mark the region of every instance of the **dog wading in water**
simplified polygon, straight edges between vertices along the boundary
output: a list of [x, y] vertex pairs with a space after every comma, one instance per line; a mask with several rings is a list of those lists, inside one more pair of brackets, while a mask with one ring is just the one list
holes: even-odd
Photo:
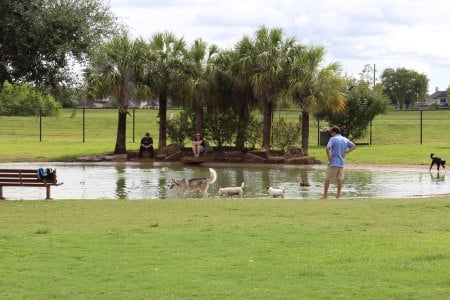
[[214, 184], [217, 178], [217, 174], [215, 170], [209, 167], [209, 173], [210, 173], [208, 178], [203, 178], [181, 179], [171, 179], [169, 183], [169, 188], [172, 189], [174, 188], [180, 190], [183, 194], [183, 198], [186, 197], [186, 194], [196, 191], [200, 192], [204, 198], [208, 198], [208, 191], [209, 185]]
[[437, 169], [439, 172], [441, 165], [444, 170], [445, 170], [445, 165], [446, 161], [443, 159], [434, 155], [432, 152], [430, 155], [430, 157], [432, 161], [429, 170], [431, 170], [434, 164], [435, 165], [436, 163]]

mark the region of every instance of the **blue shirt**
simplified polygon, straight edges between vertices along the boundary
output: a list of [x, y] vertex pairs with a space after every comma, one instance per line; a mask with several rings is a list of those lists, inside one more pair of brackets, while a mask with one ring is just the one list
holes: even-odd
[[331, 160], [329, 163], [329, 166], [338, 167], [344, 167], [345, 162], [344, 157], [344, 153], [348, 150], [346, 149], [351, 148], [355, 146], [355, 144], [346, 138], [340, 135], [341, 134], [336, 134], [336, 135], [330, 138], [328, 142], [327, 146], [330, 150]]

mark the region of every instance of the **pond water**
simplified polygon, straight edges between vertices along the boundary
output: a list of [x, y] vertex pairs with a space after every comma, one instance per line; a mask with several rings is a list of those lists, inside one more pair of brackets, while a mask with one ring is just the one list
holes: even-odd
[[[212, 167], [217, 171], [218, 177], [217, 182], [211, 185], [209, 189], [209, 198], [219, 198], [218, 193], [219, 187], [232, 186], [240, 186], [242, 181], [246, 181], [244, 197], [269, 198], [265, 191], [266, 186], [280, 187], [285, 189], [286, 198], [295, 199], [319, 199], [322, 193], [325, 165], [304, 166], [292, 165], [203, 164], [198, 166], [193, 166], [175, 163], [47, 163], [6, 163], [0, 164], [0, 168], [56, 168], [59, 182], [65, 182], [60, 186], [52, 187], [52, 198], [56, 200], [69, 199], [126, 199], [130, 200], [145, 199], [160, 199], [181, 198], [180, 191], [168, 189], [167, 185], [171, 178], [186, 178], [205, 177], [209, 175], [208, 168]], [[398, 167], [391, 167], [355, 166], [347, 165], [342, 193], [342, 198], [403, 198], [450, 194], [450, 186], [446, 180], [445, 172], [429, 171], [427, 166], [410, 167], [406, 168]], [[40, 188], [3, 187], [4, 197], [11, 200], [28, 199], [45, 199], [45, 188]], [[330, 186], [329, 198], [335, 197], [336, 185], [333, 181]], [[198, 192], [193, 192], [190, 197], [201, 197]], [[299, 182], [309, 183], [308, 187], [299, 186]]]

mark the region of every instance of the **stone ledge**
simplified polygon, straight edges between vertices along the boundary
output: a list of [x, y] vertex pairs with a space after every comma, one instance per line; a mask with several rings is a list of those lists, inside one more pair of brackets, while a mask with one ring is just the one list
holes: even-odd
[[155, 158], [149, 158], [146, 154], [143, 158], [139, 158], [139, 150], [129, 150], [127, 154], [117, 155], [110, 153], [102, 155], [94, 155], [77, 158], [78, 162], [93, 162], [112, 161], [121, 162], [125, 161], [160, 162], [189, 162], [198, 161], [199, 163], [204, 162], [248, 163], [271, 164], [302, 164], [309, 165], [322, 163], [317, 161], [313, 157], [305, 156], [301, 150], [292, 148], [283, 155], [280, 151], [270, 151], [269, 156], [265, 149], [252, 150], [247, 152], [229, 149], [224, 150], [212, 149], [207, 154], [203, 155], [198, 159], [194, 158], [191, 148], [182, 148], [178, 145], [172, 144], [156, 151]]

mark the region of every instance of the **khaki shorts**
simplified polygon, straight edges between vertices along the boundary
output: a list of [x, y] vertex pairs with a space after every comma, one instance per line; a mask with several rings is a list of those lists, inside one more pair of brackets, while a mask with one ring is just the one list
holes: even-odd
[[325, 180], [332, 180], [336, 179], [339, 180], [343, 180], [344, 176], [344, 168], [340, 167], [332, 167], [328, 166], [326, 172], [325, 176]]

